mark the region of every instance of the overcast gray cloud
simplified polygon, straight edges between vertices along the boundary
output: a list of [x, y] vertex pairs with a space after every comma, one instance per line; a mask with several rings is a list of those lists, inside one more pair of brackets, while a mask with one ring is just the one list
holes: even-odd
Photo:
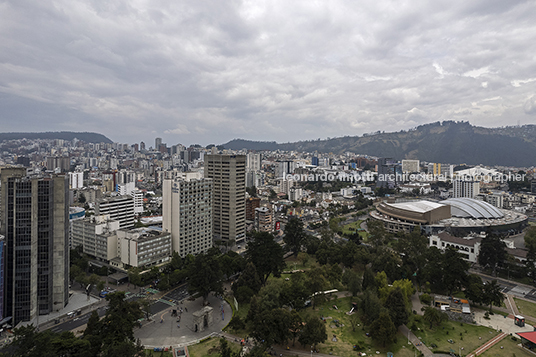
[[395, 131], [438, 120], [464, 120], [476, 125], [495, 126], [535, 123], [536, 117], [536, 16], [534, 1], [473, 0], [469, 1], [396, 1], [388, 0], [358, 1], [271, 1], [253, 0], [206, 1], [114, 0], [72, 1], [0, 0], [0, 131], [76, 130], [101, 132], [115, 141], [132, 143], [143, 140], [151, 144], [157, 135], [169, 143], [222, 143], [234, 138], [287, 141], [362, 134], [379, 130]]

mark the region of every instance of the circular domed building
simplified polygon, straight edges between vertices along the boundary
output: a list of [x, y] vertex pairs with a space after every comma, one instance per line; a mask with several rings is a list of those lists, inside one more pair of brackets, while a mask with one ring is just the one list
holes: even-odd
[[510, 210], [500, 209], [486, 202], [469, 198], [453, 198], [443, 201], [437, 202], [424, 200], [395, 203], [381, 202], [376, 206], [376, 210], [370, 213], [371, 218], [382, 221], [387, 231], [395, 233], [400, 231], [409, 232], [413, 230], [415, 226], [420, 226], [423, 231], [428, 234], [436, 233], [440, 231], [448, 231], [454, 235], [465, 235], [471, 233], [477, 233], [490, 230], [500, 234], [511, 234], [519, 232], [526, 227], [528, 220], [526, 215]]

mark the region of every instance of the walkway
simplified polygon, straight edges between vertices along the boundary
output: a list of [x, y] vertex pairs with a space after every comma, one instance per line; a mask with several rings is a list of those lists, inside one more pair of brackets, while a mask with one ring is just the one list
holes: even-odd
[[503, 332], [501, 333], [485, 343], [467, 356], [468, 357], [475, 357], [482, 354], [500, 341], [507, 336], [507, 334]]
[[431, 350], [421, 342], [421, 340], [416, 337], [409, 329], [406, 325], [402, 325], [398, 327], [398, 331], [405, 336], [407, 336], [408, 340], [421, 352], [422, 352], [425, 357], [429, 357], [433, 356], [433, 354]]
[[505, 294], [506, 296], [505, 300], [505, 304], [510, 310], [513, 315], [520, 315], [519, 311], [513, 297], [513, 295], [509, 294]]

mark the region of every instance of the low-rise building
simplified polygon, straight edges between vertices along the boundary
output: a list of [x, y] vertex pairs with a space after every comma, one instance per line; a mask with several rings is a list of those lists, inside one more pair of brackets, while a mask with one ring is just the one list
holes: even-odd
[[121, 262], [125, 267], [128, 266], [138, 267], [155, 265], [163, 263], [170, 259], [172, 252], [172, 248], [171, 233], [167, 232], [162, 232], [162, 229], [150, 228], [140, 228], [129, 230], [117, 230], [118, 250], [118, 256]]

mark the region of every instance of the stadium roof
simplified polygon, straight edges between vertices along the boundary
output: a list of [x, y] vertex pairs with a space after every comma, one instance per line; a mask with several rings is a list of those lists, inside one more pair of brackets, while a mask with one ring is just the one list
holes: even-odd
[[483, 218], [492, 219], [496, 219], [504, 217], [504, 213], [500, 210], [492, 205], [484, 201], [477, 200], [469, 198], [452, 198], [441, 202], [444, 204], [451, 206], [451, 215], [455, 217], [470, 218], [478, 219]]
[[399, 209], [411, 211], [415, 212], [424, 213], [435, 209], [443, 206], [442, 204], [429, 201], [412, 201], [408, 202], [390, 204], [386, 203], [386, 205], [394, 207]]

